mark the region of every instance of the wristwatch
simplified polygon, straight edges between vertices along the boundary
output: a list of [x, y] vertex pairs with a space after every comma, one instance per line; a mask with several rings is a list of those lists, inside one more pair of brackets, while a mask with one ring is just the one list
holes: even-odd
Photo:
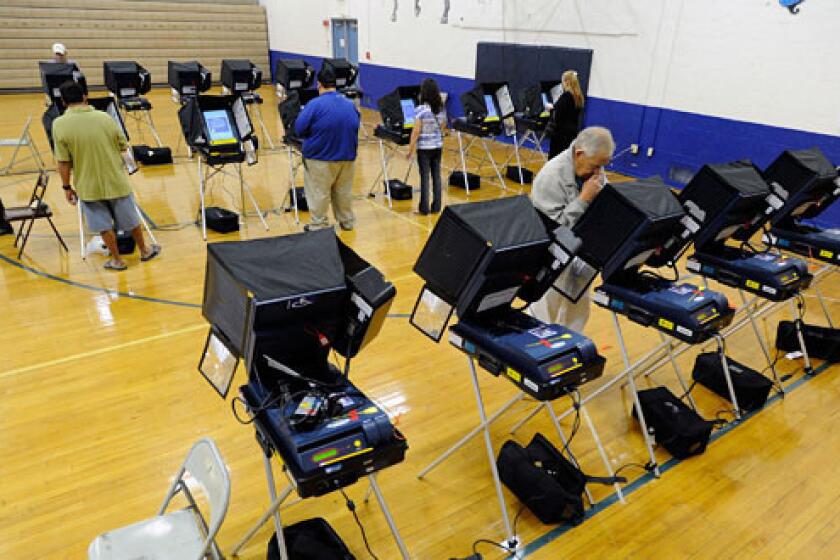
[[62, 186], [63, 190], [67, 191], [72, 190], [72, 185], [68, 184]]

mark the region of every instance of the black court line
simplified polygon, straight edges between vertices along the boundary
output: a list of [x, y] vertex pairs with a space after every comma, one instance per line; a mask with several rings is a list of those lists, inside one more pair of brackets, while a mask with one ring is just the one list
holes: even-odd
[[[25, 271], [43, 278], [61, 283], [73, 287], [103, 293], [109, 295], [114, 295], [125, 298], [154, 303], [190, 308], [201, 308], [201, 304], [140, 295], [135, 293], [119, 291], [66, 279], [31, 267], [4, 255], [0, 255], [0, 260]], [[386, 316], [389, 318], [408, 318], [411, 314], [403, 313], [391, 313]]]

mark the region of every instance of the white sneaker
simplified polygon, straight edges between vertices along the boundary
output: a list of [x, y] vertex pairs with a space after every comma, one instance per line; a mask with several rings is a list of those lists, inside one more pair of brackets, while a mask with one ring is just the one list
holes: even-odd
[[86, 248], [87, 253], [90, 254], [96, 253], [101, 254], [108, 257], [110, 253], [106, 245], [100, 235], [96, 235], [87, 243]]

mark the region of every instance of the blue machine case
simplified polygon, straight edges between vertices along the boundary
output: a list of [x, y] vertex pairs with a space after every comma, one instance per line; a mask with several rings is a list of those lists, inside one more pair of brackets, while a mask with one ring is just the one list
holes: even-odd
[[824, 230], [797, 225], [795, 230], [785, 228], [773, 227], [770, 232], [775, 246], [782, 250], [818, 260], [829, 264], [840, 265], [840, 231], [834, 230]]
[[691, 271], [700, 273], [704, 276], [712, 278], [726, 285], [744, 290], [772, 301], [784, 301], [792, 297], [809, 286], [814, 276], [808, 271], [807, 263], [800, 259], [769, 253], [746, 254], [735, 248], [724, 247], [720, 255], [698, 252], [687, 259], [686, 268]]
[[466, 320], [462, 320], [450, 328], [450, 343], [467, 354], [477, 359], [480, 366], [494, 375], [503, 375], [527, 394], [541, 401], [552, 400], [566, 394], [577, 386], [602, 376], [606, 359], [599, 355], [592, 340], [560, 325], [544, 323], [520, 311], [504, 317], [504, 324], [489, 326]]
[[600, 306], [625, 316], [641, 325], [653, 327], [673, 337], [691, 344], [702, 343], [733, 322], [734, 312], [723, 294], [687, 283], [679, 284], [666, 280], [651, 279], [642, 287], [637, 284], [630, 288], [615, 284], [605, 284], [596, 288], [592, 297], [593, 301]]
[[270, 398], [269, 392], [253, 381], [239, 390], [250, 411], [256, 411], [254, 423], [260, 435], [280, 456], [290, 477], [294, 480], [301, 498], [319, 496], [355, 483], [359, 478], [403, 461], [408, 447], [406, 440], [391, 423], [386, 412], [369, 399], [347, 380], [331, 390], [346, 392], [353, 401], [346, 412], [327, 420], [311, 430], [298, 429], [290, 425], [289, 416], [299, 404], [297, 400], [263, 409], [260, 404]]

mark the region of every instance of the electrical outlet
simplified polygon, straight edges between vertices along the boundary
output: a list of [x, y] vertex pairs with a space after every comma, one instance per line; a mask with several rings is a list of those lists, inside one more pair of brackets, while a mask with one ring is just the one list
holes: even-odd
[[631, 144], [630, 149], [630, 153], [634, 155], [637, 155], [639, 152], [639, 145], [637, 144]]
[[647, 157], [652, 157], [654, 154], [654, 149], [653, 147], [649, 147], [646, 153]]

